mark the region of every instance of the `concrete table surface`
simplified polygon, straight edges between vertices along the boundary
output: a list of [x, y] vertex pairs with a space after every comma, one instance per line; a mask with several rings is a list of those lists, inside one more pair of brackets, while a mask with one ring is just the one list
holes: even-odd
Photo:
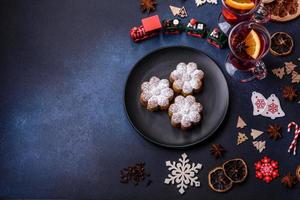
[[[215, 60], [224, 72], [224, 60], [229, 49], [219, 50], [209, 45], [205, 40], [189, 37], [184, 34], [173, 36], [161, 36], [135, 45], [128, 36], [130, 28], [140, 24], [140, 19], [149, 15], [140, 13], [138, 0], [111, 0], [107, 1], [101, 0], [0, 0], [0, 57], [0, 197], [7, 198], [82, 198], [105, 199], [195, 199], [225, 200], [240, 199], [248, 200], [259, 199], [283, 199], [296, 200], [300, 199], [300, 184], [290, 191], [281, 185], [279, 178], [268, 184], [256, 179], [253, 164], [265, 154], [280, 162], [280, 175], [293, 171], [299, 163], [300, 152], [296, 157], [286, 152], [293, 136], [285, 131], [288, 122], [295, 120], [299, 122], [300, 105], [296, 103], [287, 103], [282, 99], [281, 88], [289, 79], [280, 80], [271, 74], [265, 80], [242, 84], [235, 82], [226, 75], [230, 92], [230, 105], [228, 114], [223, 124], [213, 137], [204, 142], [189, 149], [179, 150], [166, 149], [150, 143], [137, 134], [128, 122], [123, 106], [123, 95], [126, 78], [136, 62], [145, 55], [158, 48], [167, 46], [182, 45], [193, 47], [204, 52]], [[265, 131], [268, 124], [274, 122], [270, 119], [252, 116], [251, 93], [255, 90], [267, 96], [273, 93], [280, 97], [286, 117], [274, 120], [283, 127], [283, 139], [275, 142], [268, 139], [267, 133], [261, 137], [267, 141], [267, 149], [260, 155], [251, 144], [251, 140], [240, 146], [236, 146], [237, 131], [235, 127], [237, 116], [241, 115], [248, 125], [245, 131], [248, 135], [251, 128]], [[208, 171], [226, 160], [235, 157], [241, 157], [248, 163], [249, 175], [245, 183], [234, 187], [231, 191], [224, 194], [215, 193], [208, 187], [207, 180]], [[199, 174], [201, 188], [189, 188], [184, 196], [180, 196], [175, 186], [162, 184], [168, 172], [165, 164], [165, 160], [177, 160], [183, 152], [188, 154], [192, 161], [203, 163], [203, 169]], [[168, 5], [185, 6], [190, 16], [202, 20], [211, 28], [216, 27], [220, 6], [220, 0], [218, 5], [207, 5], [197, 8], [193, 0], [181, 1], [165, 1], [159, 0], [157, 10], [152, 14], [159, 14], [162, 19], [173, 17]], [[270, 32], [285, 31], [291, 34], [295, 41], [295, 50], [291, 56], [280, 58], [269, 55], [264, 59], [269, 69], [283, 65], [283, 61], [296, 61], [300, 54], [299, 37], [300, 23], [299, 19], [286, 23], [270, 23], [266, 25]], [[144, 183], [136, 187], [130, 184], [124, 185], [119, 182], [119, 170], [138, 161], [145, 161], [153, 183], [147, 188]], [[223, 159], [217, 160], [209, 154], [209, 148], [212, 143], [221, 143], [228, 151]]]

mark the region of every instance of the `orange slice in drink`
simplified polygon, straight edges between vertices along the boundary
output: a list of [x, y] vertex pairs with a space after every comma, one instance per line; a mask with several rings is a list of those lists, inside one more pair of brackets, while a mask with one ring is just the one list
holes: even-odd
[[225, 3], [227, 5], [232, 8], [239, 10], [250, 10], [254, 8], [255, 6], [255, 4], [253, 0], [226, 0]]
[[258, 55], [259, 56], [261, 48], [261, 42], [259, 37], [257, 33], [253, 30], [252, 29], [245, 39], [245, 42], [246, 50], [245, 50], [248, 55], [254, 59], [257, 59]]

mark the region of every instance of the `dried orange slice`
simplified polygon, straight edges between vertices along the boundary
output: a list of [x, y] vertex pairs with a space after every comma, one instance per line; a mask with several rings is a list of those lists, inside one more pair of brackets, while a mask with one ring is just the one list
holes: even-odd
[[254, 8], [255, 6], [255, 4], [253, 0], [226, 0], [225, 3], [227, 5], [232, 8], [240, 10], [250, 10]]
[[299, 182], [300, 182], [300, 166], [299, 164], [296, 170], [296, 176]]
[[223, 164], [223, 168], [226, 176], [234, 183], [239, 183], [243, 182], [246, 178], [248, 174], [247, 166], [244, 160], [243, 160], [239, 158], [235, 158], [237, 159], [232, 159], [228, 161]]
[[279, 56], [289, 55], [291, 53], [294, 46], [294, 44], [293, 40], [291, 36], [284, 32], [275, 32], [271, 37], [271, 46], [270, 51], [272, 55]]
[[231, 189], [233, 185], [232, 181], [226, 176], [224, 171], [222, 167], [217, 167], [215, 168], [209, 172], [208, 177], [208, 183], [211, 189], [217, 192], [225, 192]]
[[246, 49], [246, 53], [251, 57], [256, 60], [259, 55], [261, 47], [261, 44], [260, 39], [257, 33], [253, 30], [251, 30], [249, 34], [247, 36], [245, 40]]
[[270, 12], [271, 16], [271, 20], [282, 22], [290, 21], [291, 20], [295, 19], [300, 16], [300, 0], [275, 0], [272, 2], [264, 5]]

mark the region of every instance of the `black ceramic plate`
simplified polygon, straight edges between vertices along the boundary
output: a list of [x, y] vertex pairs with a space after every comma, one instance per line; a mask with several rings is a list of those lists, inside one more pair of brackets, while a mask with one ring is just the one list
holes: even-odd
[[[125, 89], [125, 95], [124, 99], [126, 112], [130, 122], [137, 131], [139, 133], [147, 139], [159, 145], [176, 148], [180, 148], [190, 146], [198, 143], [206, 139], [215, 132], [222, 122], [226, 114], [229, 102], [229, 95], [227, 83], [225, 78], [218, 66], [212, 59], [200, 51], [189, 47], [178, 46], [176, 47], [168, 47], [157, 50], [147, 55], [138, 62], [134, 67], [128, 77]], [[193, 62], [197, 63], [199, 68], [205, 72], [204, 88], [201, 93], [195, 95], [196, 99], [204, 106], [203, 118], [200, 124], [187, 131], [172, 127], [167, 112], [160, 111], [156, 112], [151, 112], [141, 106], [139, 99], [141, 82], [147, 81], [154, 75], [160, 78], [168, 78], [170, 73], [174, 70], [179, 62]]]

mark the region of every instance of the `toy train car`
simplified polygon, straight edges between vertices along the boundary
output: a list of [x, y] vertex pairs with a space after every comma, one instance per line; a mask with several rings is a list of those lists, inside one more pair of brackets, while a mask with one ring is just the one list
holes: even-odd
[[206, 24], [203, 23], [198, 21], [194, 18], [190, 20], [186, 27], [186, 31], [188, 35], [201, 38], [205, 37], [207, 31], [206, 30]]
[[145, 32], [144, 26], [142, 25], [138, 27], [133, 27], [130, 31], [130, 35], [133, 41], [135, 42], [139, 42], [153, 37], [158, 35], [159, 33], [159, 31]]
[[214, 28], [208, 35], [207, 42], [214, 46], [218, 48], [224, 48], [227, 44], [227, 36], [223, 33], [221, 32], [219, 28]]
[[130, 35], [134, 42], [137, 42], [145, 40], [153, 37], [158, 35], [162, 27], [159, 16], [158, 15], [154, 15], [156, 16], [153, 16], [142, 19], [142, 25], [141, 25], [138, 27], [133, 27], [130, 31]]
[[184, 25], [182, 24], [180, 19], [174, 18], [176, 19], [167, 19], [162, 21], [163, 29], [162, 27], [162, 32], [165, 34], [179, 34], [185, 30], [184, 27]]

